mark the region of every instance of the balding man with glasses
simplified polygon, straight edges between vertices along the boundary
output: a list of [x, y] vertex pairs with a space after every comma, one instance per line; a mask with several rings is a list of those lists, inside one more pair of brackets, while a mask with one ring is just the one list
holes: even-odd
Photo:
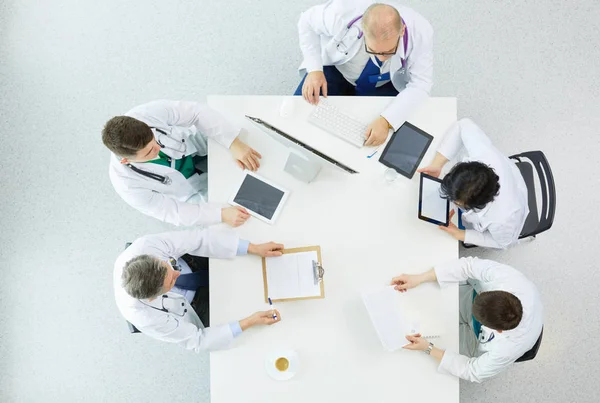
[[300, 71], [304, 76], [294, 95], [301, 95], [312, 104], [317, 104], [321, 95], [392, 96], [396, 97], [368, 127], [365, 146], [378, 146], [386, 141], [390, 128], [396, 130], [403, 124], [415, 107], [429, 96], [432, 85], [433, 55], [433, 29], [427, 20], [413, 10], [391, 2], [378, 3], [362, 0], [345, 1], [331, 0], [323, 4], [312, 7], [301, 15], [298, 25], [300, 45], [304, 59]]

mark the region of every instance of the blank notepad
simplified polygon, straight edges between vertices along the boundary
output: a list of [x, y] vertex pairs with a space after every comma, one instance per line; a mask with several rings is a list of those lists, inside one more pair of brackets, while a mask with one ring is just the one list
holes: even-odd
[[285, 254], [279, 257], [269, 257], [265, 259], [266, 263], [266, 278], [268, 286], [268, 296], [273, 300], [294, 298], [315, 297], [321, 297], [321, 291], [320, 283], [314, 281], [313, 261], [319, 261], [317, 251], [304, 252]]
[[389, 351], [394, 351], [408, 344], [405, 335], [419, 333], [426, 338], [432, 338], [439, 337], [442, 333], [442, 302], [439, 288], [426, 285], [422, 285], [405, 293], [398, 292], [391, 286], [363, 293], [363, 300], [376, 331], [385, 349]]

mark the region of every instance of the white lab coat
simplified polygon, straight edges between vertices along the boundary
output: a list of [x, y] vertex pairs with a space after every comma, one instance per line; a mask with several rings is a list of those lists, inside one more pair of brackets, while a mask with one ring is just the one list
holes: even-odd
[[[472, 257], [467, 257], [434, 267], [435, 271], [440, 286], [450, 283], [468, 281], [478, 294], [489, 291], [504, 291], [513, 294], [520, 300], [523, 310], [523, 315], [520, 323], [515, 329], [499, 333], [482, 325], [482, 333], [480, 340], [485, 341], [490, 339], [491, 333], [495, 333], [492, 340], [486, 343], [476, 342], [475, 353], [470, 357], [446, 350], [439, 366], [439, 371], [449, 373], [471, 382], [480, 382], [501, 372], [533, 347], [541, 334], [543, 323], [543, 308], [540, 295], [535, 285], [520, 272], [513, 268], [490, 260], [484, 260]], [[472, 302], [464, 313], [465, 305], [461, 305], [461, 316], [467, 318], [470, 327], [471, 337], [475, 337], [472, 329], [471, 312]]]
[[[383, 1], [397, 9], [404, 20], [409, 34], [406, 54], [401, 40], [397, 54], [390, 59], [390, 73], [392, 84], [400, 91], [394, 100], [381, 114], [396, 130], [405, 122], [415, 108], [429, 96], [433, 82], [433, 29], [427, 20], [410, 8], [401, 6], [391, 1]], [[337, 45], [344, 35], [349, 22], [363, 13], [373, 1], [356, 1], [331, 0], [323, 4], [315, 6], [302, 13], [298, 25], [300, 46], [304, 59], [299, 69], [301, 73], [322, 70], [323, 66], [344, 64], [355, 56], [365, 39], [344, 38], [344, 43], [350, 47], [347, 54], [337, 51]], [[403, 57], [406, 61], [406, 72], [408, 79], [401, 72]], [[360, 20], [354, 24], [362, 28]]]
[[[212, 138], [228, 149], [240, 132], [240, 128], [231, 124], [221, 115], [205, 104], [194, 102], [159, 100], [135, 107], [125, 114], [144, 122], [150, 126], [163, 130], [170, 137], [160, 136], [160, 140], [167, 146], [161, 151], [173, 158], [173, 168], [153, 163], [131, 163], [139, 169], [169, 177], [173, 183], [167, 185], [135, 172], [125, 164], [121, 164], [119, 156], [111, 154], [109, 169], [110, 179], [117, 193], [132, 207], [145, 214], [178, 226], [209, 225], [221, 222], [221, 206], [204, 203], [202, 197], [198, 197], [200, 191], [205, 190], [206, 180], [196, 173], [187, 179], [174, 168], [174, 159], [180, 159], [184, 154], [168, 147], [178, 145], [183, 139], [188, 148], [184, 155], [198, 154], [202, 156], [207, 154], [207, 139]], [[159, 136], [158, 132], [154, 131], [155, 136]]]
[[175, 292], [168, 292], [164, 304], [169, 313], [161, 311], [161, 296], [152, 301], [136, 299], [127, 294], [122, 286], [121, 275], [126, 262], [140, 255], [147, 254], [165, 261], [172, 257], [176, 259], [187, 253], [193, 255], [218, 258], [231, 258], [236, 255], [239, 239], [234, 231], [210, 228], [165, 233], [143, 236], [131, 244], [118, 258], [114, 267], [114, 287], [116, 303], [123, 317], [130, 322], [143, 333], [156, 339], [177, 344], [196, 352], [223, 348], [228, 346], [234, 337], [229, 324], [205, 327], [185, 297]]
[[528, 203], [528, 191], [524, 180], [515, 163], [494, 147], [491, 141], [483, 131], [470, 119], [462, 119], [452, 125], [445, 134], [438, 152], [449, 160], [453, 160], [462, 151], [466, 151], [466, 155], [461, 161], [478, 161], [490, 166], [499, 178], [500, 189], [498, 196], [481, 210], [471, 210], [463, 213], [462, 219], [468, 223], [464, 243], [495, 248], [506, 248], [511, 244], [517, 242], [529, 212]]

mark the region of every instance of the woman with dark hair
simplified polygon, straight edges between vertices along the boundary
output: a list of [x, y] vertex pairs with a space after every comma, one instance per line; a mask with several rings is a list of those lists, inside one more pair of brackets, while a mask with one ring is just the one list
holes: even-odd
[[504, 248], [517, 241], [529, 212], [527, 188], [519, 170], [511, 160], [494, 147], [487, 135], [470, 119], [461, 119], [448, 129], [431, 165], [418, 171], [438, 178], [447, 161], [456, 160], [460, 152], [467, 154], [444, 176], [441, 188], [442, 196], [454, 203], [461, 211], [466, 227], [462, 227], [459, 219], [459, 227], [451, 223], [448, 227], [439, 227], [464, 243], [487, 247]]

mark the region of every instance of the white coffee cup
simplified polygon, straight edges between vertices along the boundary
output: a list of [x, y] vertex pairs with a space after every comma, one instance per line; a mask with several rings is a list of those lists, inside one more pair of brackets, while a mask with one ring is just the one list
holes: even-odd
[[265, 367], [269, 375], [276, 380], [288, 380], [295, 376], [299, 368], [299, 361], [297, 353], [292, 350], [279, 350], [268, 354], [265, 363]]

